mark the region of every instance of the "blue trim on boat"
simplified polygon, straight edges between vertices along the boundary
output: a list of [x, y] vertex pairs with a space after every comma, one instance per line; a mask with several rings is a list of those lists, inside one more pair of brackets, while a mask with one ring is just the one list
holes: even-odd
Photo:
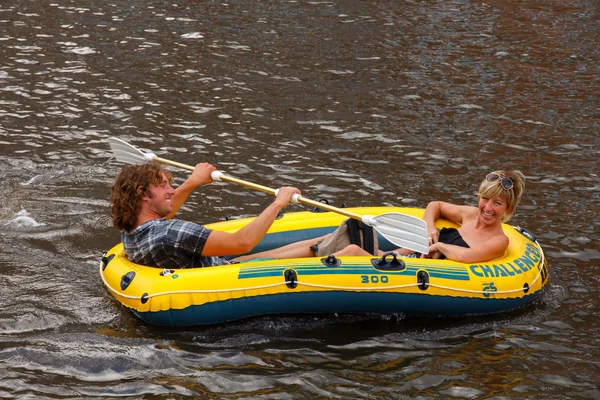
[[184, 309], [153, 312], [141, 312], [132, 310], [138, 317], [150, 324], [169, 326], [185, 326], [221, 323], [260, 315], [275, 314], [297, 314], [338, 313], [355, 314], [364, 313], [387, 314], [394, 313], [412, 315], [445, 316], [484, 314], [510, 311], [521, 307], [538, 297], [542, 291], [514, 299], [485, 299], [432, 296], [424, 294], [328, 291], [329, 292], [290, 293], [256, 296], [219, 301], [199, 306], [191, 306]]
[[[334, 226], [332, 227], [312, 228], [293, 231], [271, 233], [267, 234], [256, 247], [252, 249], [251, 254], [273, 249], [287, 244], [318, 237], [331, 233], [338, 227]], [[394, 250], [398, 247], [394, 245], [380, 234], [378, 233], [379, 248], [384, 251], [390, 251]]]
[[332, 232], [338, 227], [336, 226], [333, 227], [313, 228], [291, 231], [272, 233], [265, 235], [263, 239], [254, 247], [250, 253], [252, 254], [280, 247], [284, 245], [322, 236]]
[[363, 275], [367, 274], [374, 275], [387, 275], [416, 276], [417, 272], [423, 270], [427, 271], [431, 277], [453, 280], [465, 281], [469, 281], [470, 277], [467, 270], [463, 268], [454, 270], [445, 268], [434, 268], [430, 267], [426, 268], [414, 266], [407, 267], [404, 271], [384, 271], [378, 270], [370, 266], [343, 266], [335, 268], [321, 267], [313, 265], [290, 265], [285, 267], [271, 266], [260, 268], [244, 269], [240, 269], [238, 279], [245, 279], [281, 276], [285, 270], [290, 269], [296, 270], [300, 276], [317, 275]]

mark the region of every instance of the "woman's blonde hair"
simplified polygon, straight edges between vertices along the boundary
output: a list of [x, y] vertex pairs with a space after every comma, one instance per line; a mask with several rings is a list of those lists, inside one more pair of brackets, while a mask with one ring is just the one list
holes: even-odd
[[128, 165], [123, 168], [117, 176], [111, 192], [112, 214], [113, 225], [116, 229], [130, 231], [135, 225], [138, 213], [140, 212], [142, 198], [150, 195], [150, 185], [159, 185], [165, 176], [171, 185], [173, 181], [172, 175], [158, 164], [154, 162], [150, 162], [142, 165]]
[[[506, 198], [507, 207], [507, 211], [503, 219], [503, 223], [509, 220], [515, 212], [525, 188], [525, 177], [521, 171], [517, 170], [499, 170], [491, 173], [484, 179], [480, 185], [478, 193], [478, 201], [482, 198], [488, 198], [502, 196]], [[502, 180], [504, 178], [509, 178], [512, 182], [512, 188], [507, 190], [503, 185]], [[487, 177], [494, 174], [495, 174], [500, 178], [490, 181]]]

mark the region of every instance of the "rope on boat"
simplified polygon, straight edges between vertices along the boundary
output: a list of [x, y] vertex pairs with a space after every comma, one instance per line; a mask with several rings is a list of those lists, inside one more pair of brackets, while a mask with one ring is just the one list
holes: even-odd
[[[148, 294], [146, 298], [158, 297], [160, 296], [182, 294], [207, 293], [222, 293], [240, 291], [263, 289], [266, 289], [282, 285], [285, 285], [292, 282], [281, 282], [273, 284], [243, 288], [224, 289], [196, 290], [175, 291], [165, 292], [161, 292], [153, 294]], [[139, 300], [141, 296], [126, 295], [110, 286], [111, 285], [107, 282], [102, 273], [102, 262], [100, 265], [100, 274], [104, 284], [110, 291], [121, 297], [129, 299]]]
[[[208, 293], [221, 293], [243, 291], [249, 291], [261, 289], [266, 289], [284, 285], [293, 284], [303, 285], [309, 287], [348, 291], [386, 291], [424, 285], [435, 288], [466, 293], [477, 294], [485, 294], [489, 295], [496, 294], [509, 294], [523, 291], [523, 288], [519, 288], [510, 290], [496, 291], [474, 290], [464, 289], [433, 284], [431, 283], [420, 283], [418, 282], [411, 284], [393, 286], [371, 287], [349, 287], [335, 286], [307, 283], [299, 281], [284, 281], [278, 283], [266, 285], [242, 288], [199, 290], [191, 290], [179, 291], [161, 292], [153, 294], [149, 294], [145, 296], [146, 299], [169, 295], [187, 294]], [[100, 275], [105, 286], [112, 292], [120, 297], [135, 300], [140, 300], [140, 296], [135, 296], [127, 295], [111, 287], [102, 274], [102, 261], [100, 264]], [[536, 239], [536, 242], [541, 253], [540, 267], [537, 276], [528, 287], [533, 287], [541, 275], [544, 265], [545, 259], [545, 255], [541, 246]]]

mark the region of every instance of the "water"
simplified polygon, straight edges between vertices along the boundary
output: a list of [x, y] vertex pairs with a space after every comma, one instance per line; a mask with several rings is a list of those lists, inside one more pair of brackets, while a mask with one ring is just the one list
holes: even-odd
[[[390, 398], [600, 398], [598, 322], [599, 286], [598, 208], [600, 204], [599, 151], [599, 14], [595, 2], [546, 0], [526, 2], [444, 2], [332, 1], [212, 2], [23, 0], [0, 3], [0, 228], [0, 398], [262, 398]], [[97, 270], [100, 255], [120, 240], [110, 221], [109, 189], [120, 166], [111, 158], [106, 138], [114, 135], [165, 157], [189, 164], [206, 160], [237, 177], [274, 187], [292, 183], [311, 199], [325, 198], [337, 206], [403, 205], [424, 207], [432, 198], [472, 205], [479, 181], [492, 169], [519, 168], [528, 176], [523, 202], [512, 222], [536, 232], [550, 261], [551, 284], [539, 302], [510, 314], [463, 319], [427, 319], [377, 315], [271, 316], [215, 326], [172, 330], [146, 325], [121, 308], [102, 286]], [[228, 184], [215, 184], [197, 189], [179, 216], [202, 223], [260, 213], [270, 197]], [[186, 173], [175, 172], [180, 182]]]

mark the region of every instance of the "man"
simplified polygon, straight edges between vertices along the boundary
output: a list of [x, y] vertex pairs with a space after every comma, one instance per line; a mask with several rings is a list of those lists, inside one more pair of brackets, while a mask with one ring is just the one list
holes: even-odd
[[154, 267], [172, 269], [211, 266], [229, 264], [225, 256], [247, 253], [258, 244], [274, 221], [280, 210], [288, 205], [295, 193], [300, 194], [300, 190], [293, 187], [282, 187], [274, 201], [251, 223], [234, 233], [214, 231], [193, 222], [171, 219], [196, 187], [212, 182], [211, 173], [217, 169], [210, 163], [199, 163], [187, 180], [176, 189], [172, 188], [173, 179], [170, 173], [155, 163], [125, 166], [117, 176], [112, 189], [112, 216], [114, 227], [121, 231], [121, 238], [128, 259], [136, 263]]

